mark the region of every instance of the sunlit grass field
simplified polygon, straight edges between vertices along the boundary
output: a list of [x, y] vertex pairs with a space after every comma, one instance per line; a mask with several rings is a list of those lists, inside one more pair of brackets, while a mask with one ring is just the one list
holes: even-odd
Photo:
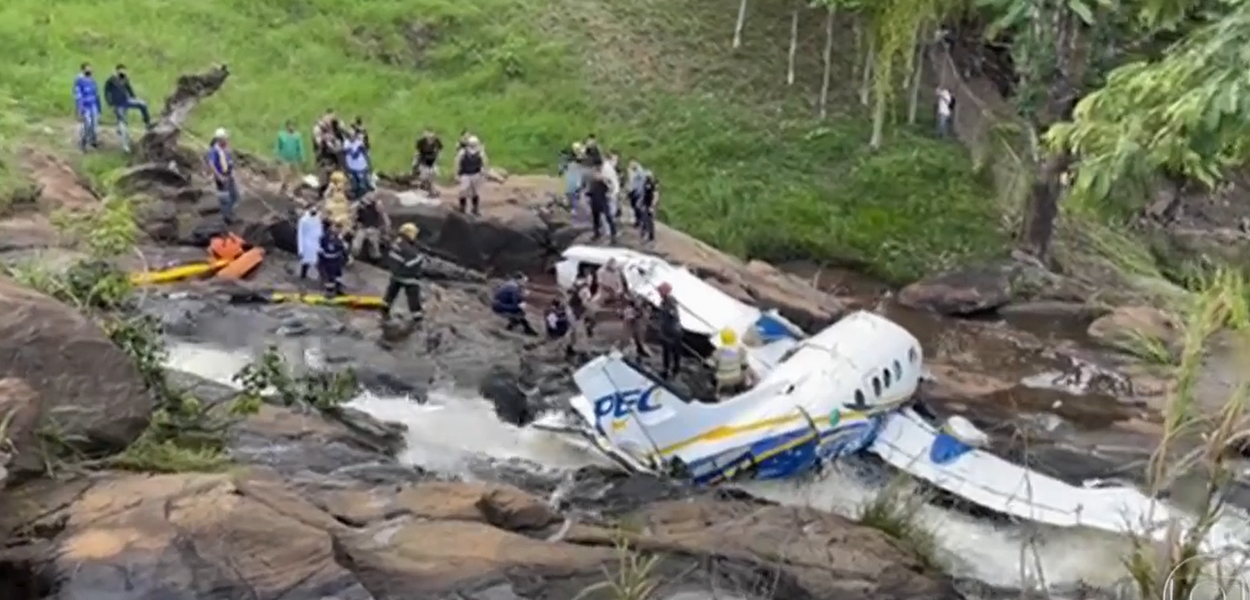
[[306, 133], [323, 110], [333, 107], [344, 117], [362, 116], [371, 126], [377, 160], [383, 170], [407, 169], [414, 135], [429, 124], [449, 138], [469, 127], [485, 141], [493, 162], [513, 172], [552, 172], [560, 147], [593, 132], [625, 156], [637, 157], [659, 174], [664, 190], [662, 219], [725, 249], [754, 259], [859, 262], [877, 274], [896, 281], [1003, 249], [995, 202], [974, 176], [963, 149], [897, 126], [885, 150], [867, 153], [868, 126], [852, 90], [853, 41], [840, 40], [830, 120], [819, 123], [814, 106], [823, 43], [818, 12], [804, 19], [797, 85], [784, 86], [788, 8], [750, 15], [742, 49], [729, 50], [736, 1], [646, 0], [626, 4], [556, 0], [211, 0], [196, 3], [153, 0], [9, 0], [0, 6], [0, 42], [7, 51], [0, 68], [0, 107], [9, 123], [72, 118], [71, 83], [80, 62], [91, 61], [102, 84], [116, 63], [126, 63], [139, 94], [156, 106], [178, 76], [221, 61], [233, 71], [226, 88], [198, 111], [191, 129], [201, 135], [226, 126], [242, 149], [268, 155], [280, 124], [293, 118]]

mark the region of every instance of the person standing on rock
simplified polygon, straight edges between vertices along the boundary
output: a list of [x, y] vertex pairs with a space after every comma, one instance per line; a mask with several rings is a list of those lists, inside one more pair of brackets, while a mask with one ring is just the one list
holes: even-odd
[[218, 128], [215, 132], [207, 157], [207, 162], [213, 175], [221, 214], [224, 222], [229, 225], [234, 223], [234, 210], [239, 200], [239, 195], [233, 167], [233, 158], [229, 146], [228, 132], [223, 128]]
[[639, 229], [641, 221], [638, 210], [638, 202], [641, 197], [643, 189], [643, 184], [649, 173], [637, 160], [631, 160], [629, 163], [626, 176], [626, 192], [629, 203], [634, 212], [634, 227]]
[[350, 182], [351, 191], [349, 199], [356, 202], [371, 190], [370, 173], [370, 159], [362, 132], [358, 131], [353, 131], [349, 139], [344, 143], [343, 150], [344, 160]]
[[77, 117], [80, 123], [79, 146], [81, 151], [86, 152], [89, 148], [95, 148], [99, 147], [98, 136], [98, 127], [101, 108], [98, 84], [93, 76], [91, 65], [87, 63], [82, 63], [79, 75], [75, 79], [72, 90], [75, 103]]
[[623, 312], [623, 317], [631, 338], [637, 358], [642, 359], [649, 358], [650, 355], [645, 346], [647, 325], [646, 318], [646, 313], [644, 301], [636, 297], [631, 296], [626, 302]]
[[390, 279], [383, 298], [385, 305], [382, 315], [383, 322], [389, 320], [393, 305], [401, 292], [405, 294], [411, 319], [414, 325], [420, 322], [424, 316], [419, 284], [422, 276], [426, 256], [416, 247], [416, 240], [419, 233], [418, 227], [412, 223], [405, 223], [400, 226], [398, 239], [394, 242], [388, 255], [389, 263]]
[[943, 87], [939, 87], [936, 92], [936, 104], [938, 133], [939, 137], [944, 138], [949, 137], [952, 133], [953, 116], [956, 102], [953, 93], [947, 88]]
[[600, 169], [595, 169], [591, 174], [586, 193], [590, 207], [592, 226], [592, 240], [596, 241], [601, 238], [603, 224], [606, 222], [612, 244], [616, 243], [617, 232], [615, 220], [610, 210], [610, 184]]
[[432, 128], [427, 128], [415, 144], [415, 152], [413, 168], [418, 183], [418, 187], [431, 196], [437, 195], [434, 186], [434, 181], [437, 176], [437, 162], [443, 148], [443, 144]]
[[327, 109], [323, 116], [313, 128], [313, 144], [316, 157], [320, 187], [318, 191], [318, 196], [323, 195], [329, 183], [330, 174], [344, 168], [342, 153], [343, 134], [334, 109]]
[[584, 189], [586, 169], [583, 165], [585, 157], [582, 143], [574, 142], [562, 157], [559, 173], [564, 176], [566, 185], [566, 197], [569, 205], [571, 216], [576, 220], [578, 213], [580, 197]]
[[297, 131], [293, 121], [288, 120], [283, 129], [278, 132], [277, 137], [275, 151], [279, 162], [280, 174], [282, 180], [279, 193], [283, 194], [299, 185], [299, 174], [306, 159], [302, 137]]
[[320, 241], [317, 265], [326, 296], [331, 297], [342, 295], [344, 291], [342, 280], [347, 260], [347, 249], [342, 237], [342, 231], [340, 226], [333, 222], [328, 221], [323, 223], [324, 231]]
[[574, 280], [572, 287], [568, 293], [569, 298], [568, 305], [576, 321], [584, 328], [587, 338], [593, 337], [595, 322], [593, 295], [591, 291], [591, 282], [585, 277], [579, 277]]
[[139, 111], [146, 129], [150, 130], [153, 125], [151, 121], [147, 103], [137, 97], [127, 74], [125, 65], [118, 64], [114, 73], [106, 82], [104, 90], [106, 100], [114, 112], [117, 122], [118, 135], [124, 152], [130, 152], [130, 146], [127, 128], [127, 111], [133, 109]]
[[673, 378], [679, 373], [682, 341], [683, 333], [680, 320], [680, 311], [676, 299], [672, 294], [671, 284], [663, 283], [657, 287], [661, 300], [655, 314], [661, 349], [662, 368], [661, 376], [665, 379]]
[[636, 209], [639, 233], [645, 242], [655, 242], [655, 218], [660, 198], [658, 185], [658, 181], [653, 174], [648, 172], [643, 181]]
[[608, 211], [612, 216], [614, 222], [619, 222], [622, 215], [619, 200], [621, 188], [620, 174], [617, 168], [619, 158], [614, 152], [610, 152], [602, 165], [601, 170], [608, 185]]
[[476, 216], [480, 215], [480, 190], [488, 164], [485, 152], [476, 136], [470, 135], [465, 141], [464, 147], [456, 154], [456, 172], [460, 184], [459, 197], [459, 209], [461, 213], [466, 212], [466, 203], [471, 203], [472, 214]]
[[300, 280], [306, 280], [310, 269], [316, 267], [324, 228], [322, 218], [318, 213], [316, 204], [308, 207], [298, 221], [297, 230], [297, 244], [300, 261], [299, 276]]
[[528, 321], [525, 311], [525, 285], [528, 280], [523, 274], [517, 273], [496, 289], [492, 304], [492, 311], [496, 314], [504, 317], [508, 321], [504, 330], [511, 331], [519, 328], [527, 335], [534, 336], [538, 334]]
[[376, 260], [382, 259], [381, 246], [382, 232], [390, 229], [390, 220], [374, 193], [368, 193], [354, 205], [356, 227], [352, 241], [352, 255], [359, 258], [367, 252], [368, 256]]

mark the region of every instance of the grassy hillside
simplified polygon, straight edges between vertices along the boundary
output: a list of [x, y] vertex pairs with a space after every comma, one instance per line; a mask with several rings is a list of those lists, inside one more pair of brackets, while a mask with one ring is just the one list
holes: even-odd
[[970, 256], [998, 251], [1003, 243], [993, 200], [973, 176], [962, 149], [901, 131], [880, 154], [866, 154], [867, 124], [853, 96], [851, 35], [840, 39], [833, 116], [823, 124], [813, 118], [823, 41], [820, 12], [805, 14], [797, 86], [784, 86], [788, 6], [750, 14], [743, 48], [729, 52], [736, 3], [731, 0], [640, 0], [630, 3], [584, 0], [215, 0], [200, 3], [153, 0], [9, 0], [0, 6], [0, 44], [9, 51], [0, 66], [0, 107], [10, 114], [3, 123], [71, 117], [70, 84], [80, 61], [92, 61], [101, 81], [118, 61], [128, 64], [140, 95], [156, 103], [177, 74], [225, 61], [235, 73], [224, 92], [199, 113], [192, 129], [202, 133], [227, 126], [244, 149], [268, 153], [276, 129], [289, 117], [306, 132], [323, 109], [334, 106], [344, 117], [363, 116], [371, 125], [383, 169], [402, 169], [409, 163], [411, 138], [428, 123], [450, 137], [466, 126], [482, 136], [495, 162], [513, 171], [552, 171], [558, 148], [593, 131], [627, 156], [636, 156], [660, 174], [666, 190], [663, 219], [732, 251], [765, 259], [863, 260], [878, 274], [901, 280]]

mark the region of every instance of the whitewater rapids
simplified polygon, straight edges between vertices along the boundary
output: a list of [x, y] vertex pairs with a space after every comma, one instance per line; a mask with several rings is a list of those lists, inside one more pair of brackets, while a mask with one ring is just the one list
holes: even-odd
[[[1042, 578], [1051, 588], [1083, 584], [1101, 588], [1116, 586], [1126, 576], [1120, 561], [1128, 550], [1127, 540], [1099, 532], [992, 523], [940, 507], [925, 505], [919, 518], [935, 532], [941, 558], [950, 566], [953, 575], [978, 579], [991, 585], [1012, 588], [1037, 586], [1037, 564], [1041, 566]], [[405, 397], [387, 397], [364, 393], [350, 405], [381, 420], [402, 423], [408, 427], [407, 447], [399, 459], [407, 463], [440, 472], [466, 474], [470, 458], [485, 456], [500, 459], [524, 459], [552, 469], [570, 469], [590, 465], [612, 464], [585, 446], [554, 433], [513, 426], [496, 420], [491, 403], [473, 394], [444, 390], [430, 393], [427, 404], [418, 404]], [[877, 492], [876, 488], [848, 471], [833, 468], [818, 480], [798, 482], [783, 481], [751, 482], [739, 486], [752, 494], [788, 505], [809, 506], [851, 516]], [[233, 387], [232, 376], [253, 359], [246, 351], [232, 351], [207, 345], [180, 343], [171, 344], [168, 367]]]

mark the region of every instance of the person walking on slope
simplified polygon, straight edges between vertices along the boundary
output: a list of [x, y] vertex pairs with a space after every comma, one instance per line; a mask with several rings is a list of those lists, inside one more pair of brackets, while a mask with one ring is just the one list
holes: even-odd
[[299, 174], [306, 158], [302, 136], [297, 131], [293, 121], [287, 120], [285, 127], [278, 132], [276, 142], [275, 151], [279, 164], [281, 180], [280, 194], [284, 194], [296, 186], [298, 186]]
[[320, 242], [317, 265], [327, 298], [344, 294], [342, 279], [347, 260], [347, 248], [341, 236], [341, 227], [332, 222], [323, 223], [324, 231]]
[[507, 322], [505, 330], [510, 331], [519, 328], [527, 335], [535, 336], [539, 333], [529, 324], [525, 312], [525, 286], [527, 279], [523, 274], [517, 273], [497, 289], [493, 297], [492, 309], [496, 314], [504, 317]]
[[298, 221], [297, 230], [297, 243], [300, 262], [299, 275], [300, 280], [306, 280], [309, 270], [317, 266], [321, 240], [324, 230], [322, 217], [318, 213], [316, 204], [308, 207]]
[[393, 243], [388, 256], [389, 261], [390, 279], [383, 298], [385, 306], [381, 319], [386, 322], [390, 317], [393, 305], [401, 292], [405, 295], [411, 320], [415, 324], [424, 319], [423, 308], [419, 283], [422, 276], [425, 256], [417, 247], [415, 241], [419, 233], [418, 227], [412, 223], [405, 223], [400, 226], [398, 239]]
[[350, 200], [354, 201], [358, 200], [371, 190], [370, 171], [370, 160], [363, 132], [359, 130], [355, 130], [344, 144], [343, 153], [351, 188]]
[[431, 196], [435, 195], [434, 181], [437, 175], [437, 162], [443, 148], [441, 140], [431, 128], [427, 128], [415, 144], [415, 153], [413, 165], [414, 175], [417, 179], [418, 187]]
[[117, 130], [124, 152], [130, 152], [130, 144], [127, 127], [127, 111], [133, 109], [139, 111], [146, 129], [150, 130], [153, 125], [151, 121], [147, 103], [136, 97], [132, 84], [127, 75], [125, 65], [118, 64], [114, 74], [105, 82], [105, 99], [112, 109], [117, 121]]
[[682, 340], [682, 329], [680, 319], [680, 313], [676, 298], [672, 296], [671, 284], [663, 283], [657, 289], [661, 299], [660, 304], [655, 313], [661, 348], [661, 354], [662, 366], [661, 375], [665, 380], [676, 376], [679, 372]]
[[215, 132], [207, 157], [207, 161], [214, 178], [218, 202], [223, 221], [228, 225], [234, 223], [234, 210], [239, 200], [239, 195], [233, 169], [233, 158], [229, 147], [228, 132], [223, 128], [218, 128]]
[[943, 87], [939, 87], [936, 92], [936, 103], [938, 134], [939, 137], [944, 138], [949, 137], [952, 133], [953, 118], [956, 102], [952, 92], [947, 88]]
[[87, 63], [82, 63], [79, 75], [75, 79], [72, 89], [77, 117], [80, 123], [79, 146], [81, 151], [86, 152], [88, 147], [95, 148], [99, 147], [98, 136], [98, 127], [101, 108], [98, 85], [93, 76], [91, 65]]
[[471, 202], [472, 215], [480, 215], [480, 192], [487, 166], [487, 158], [479, 139], [471, 134], [465, 141], [464, 147], [456, 154], [456, 172], [460, 183], [459, 200], [459, 209], [463, 214], [466, 210], [466, 203]]

